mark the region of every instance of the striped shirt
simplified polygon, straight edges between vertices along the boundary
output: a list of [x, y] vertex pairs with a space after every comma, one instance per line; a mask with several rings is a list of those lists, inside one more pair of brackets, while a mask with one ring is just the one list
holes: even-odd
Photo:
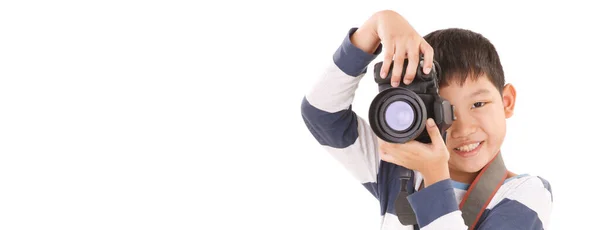
[[[366, 120], [356, 114], [352, 109], [353, 98], [360, 81], [367, 71], [367, 67], [382, 51], [381, 44], [373, 54], [362, 51], [350, 42], [350, 37], [358, 28], [351, 28], [320, 77], [303, 98], [301, 109], [302, 117], [309, 131], [319, 144], [348, 170], [351, 175], [361, 183], [380, 202], [381, 230], [414, 229], [467, 229], [458, 206], [469, 186], [449, 179], [441, 181], [411, 194], [408, 199], [415, 213], [418, 224], [417, 228], [401, 225], [396, 215], [394, 203], [400, 189], [399, 172], [405, 168], [383, 161], [379, 157], [377, 139]], [[477, 223], [477, 229], [547, 229], [553, 202], [551, 187], [548, 181], [538, 176], [523, 174], [506, 180], [496, 193]], [[419, 188], [422, 181], [421, 173], [415, 171], [415, 188]]]

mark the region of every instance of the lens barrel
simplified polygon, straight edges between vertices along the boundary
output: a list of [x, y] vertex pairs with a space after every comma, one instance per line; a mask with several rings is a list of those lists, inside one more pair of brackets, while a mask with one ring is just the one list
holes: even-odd
[[427, 109], [422, 99], [414, 92], [405, 88], [388, 88], [379, 93], [372, 101], [369, 111], [369, 120], [372, 129], [376, 135], [387, 142], [400, 143], [405, 143], [418, 137], [424, 130], [427, 117]]

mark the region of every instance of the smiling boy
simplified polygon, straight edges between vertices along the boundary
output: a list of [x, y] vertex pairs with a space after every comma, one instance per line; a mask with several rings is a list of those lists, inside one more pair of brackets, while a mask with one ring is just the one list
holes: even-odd
[[[381, 207], [382, 222], [381, 229], [467, 229], [459, 205], [469, 187], [481, 170], [499, 154], [506, 132], [506, 119], [513, 115], [516, 98], [515, 87], [505, 83], [501, 62], [494, 47], [485, 37], [472, 31], [461, 29], [448, 29], [435, 31], [422, 38], [402, 16], [392, 11], [382, 11], [375, 14], [360, 27], [350, 29], [339, 48], [334, 54], [330, 64], [313, 88], [306, 94], [302, 103], [302, 117], [308, 129], [317, 141], [378, 199]], [[397, 87], [401, 78], [409, 85], [416, 73], [420, 53], [425, 57], [423, 72], [427, 74], [431, 70], [434, 58], [440, 65], [442, 70], [439, 94], [453, 105], [456, 119], [447, 131], [446, 140], [443, 140], [436, 126], [428, 122], [427, 131], [432, 140], [429, 144], [413, 141], [403, 144], [388, 143], [378, 139], [365, 120], [352, 111], [352, 103], [355, 92], [370, 63], [381, 53], [384, 58], [381, 76], [385, 76], [393, 60], [409, 59], [405, 77], [400, 76], [403, 67], [395, 61], [391, 78], [392, 86]], [[494, 195], [476, 225], [475, 229], [547, 229], [552, 206], [552, 194], [550, 184], [539, 176], [509, 173], [508, 177]], [[413, 170], [416, 176], [414, 186], [418, 190], [407, 198], [417, 218], [418, 226], [404, 226], [399, 222], [394, 205], [400, 189], [400, 183], [395, 178], [399, 170]]]

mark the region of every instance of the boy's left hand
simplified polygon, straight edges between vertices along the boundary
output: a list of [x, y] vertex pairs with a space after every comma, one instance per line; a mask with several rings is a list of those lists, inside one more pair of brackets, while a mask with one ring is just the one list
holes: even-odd
[[426, 128], [432, 142], [430, 144], [426, 144], [413, 140], [403, 144], [391, 143], [379, 140], [379, 151], [381, 159], [384, 161], [396, 164], [414, 170], [418, 171], [423, 175], [426, 187], [437, 182], [450, 178], [448, 166], [449, 153], [442, 137], [433, 119], [428, 118]]

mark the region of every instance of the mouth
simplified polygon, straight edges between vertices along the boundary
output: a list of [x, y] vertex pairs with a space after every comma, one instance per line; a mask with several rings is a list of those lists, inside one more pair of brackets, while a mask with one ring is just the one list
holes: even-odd
[[463, 145], [459, 147], [453, 149], [453, 152], [460, 156], [465, 157], [465, 158], [474, 156], [478, 154], [480, 149], [484, 142], [485, 141], [479, 141], [481, 142], [476, 142], [468, 144]]

